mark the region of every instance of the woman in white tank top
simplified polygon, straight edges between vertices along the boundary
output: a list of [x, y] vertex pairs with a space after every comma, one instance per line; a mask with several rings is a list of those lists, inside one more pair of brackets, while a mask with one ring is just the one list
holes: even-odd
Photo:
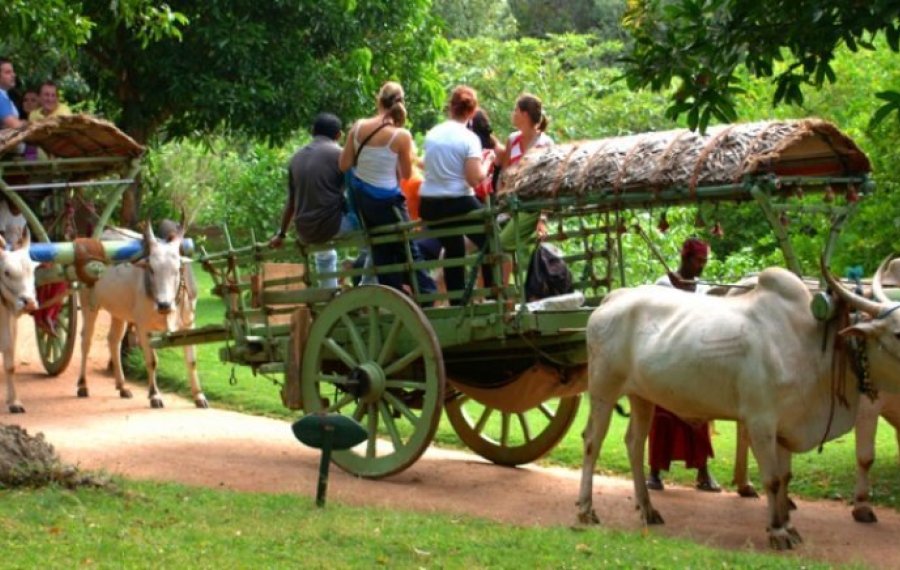
[[[351, 129], [340, 158], [340, 170], [350, 173], [348, 193], [365, 226], [369, 228], [409, 221], [409, 215], [404, 196], [400, 190], [399, 179], [411, 177], [412, 171], [413, 142], [410, 132], [403, 128], [406, 118], [403, 88], [394, 81], [383, 85], [377, 97], [377, 115], [358, 121]], [[405, 245], [400, 242], [372, 245], [372, 257], [375, 267], [407, 262]], [[409, 286], [407, 273], [378, 273], [379, 283], [403, 290], [404, 284]], [[433, 280], [424, 271], [418, 270], [416, 276], [419, 291], [424, 294], [433, 293], [436, 288]], [[421, 254], [413, 241], [410, 245], [413, 261], [421, 261]]]

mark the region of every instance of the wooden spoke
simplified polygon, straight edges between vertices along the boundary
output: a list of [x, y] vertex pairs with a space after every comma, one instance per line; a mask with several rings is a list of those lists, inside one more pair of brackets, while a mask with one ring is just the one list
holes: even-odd
[[393, 407], [397, 410], [414, 426], [418, 423], [419, 419], [409, 408], [406, 404], [401, 401], [395, 396], [389, 392], [385, 394], [385, 400]]
[[402, 447], [402, 441], [393, 417], [386, 403], [382, 400], [378, 404], [379, 411], [392, 442], [394, 450], [396, 450]]
[[368, 422], [367, 421], [369, 435], [366, 448], [366, 457], [371, 459], [376, 457], [378, 433], [378, 413], [374, 404], [370, 404], [367, 406]]
[[376, 307], [368, 307], [368, 329], [369, 333], [368, 338], [368, 355], [370, 358], [380, 354], [381, 345], [381, 332], [379, 320], [379, 315]]
[[353, 359], [351, 355], [334, 340], [330, 338], [324, 340], [324, 345], [347, 366], [352, 369], [357, 367], [358, 362]]
[[347, 315], [342, 315], [341, 320], [349, 336], [355, 353], [357, 357], [357, 362], [364, 362], [368, 360], [368, 355], [365, 343], [360, 333], [352, 319]]
[[531, 428], [528, 419], [526, 415], [522, 413], [517, 413], [516, 416], [519, 420], [519, 424], [523, 437], [527, 443], [532, 441]]
[[394, 346], [397, 340], [402, 324], [399, 318], [395, 318], [391, 325], [387, 336], [382, 347], [376, 362], [380, 365], [384, 365], [384, 363], [391, 354], [393, 354]]
[[331, 405], [327, 407], [324, 411], [328, 413], [338, 412], [345, 406], [350, 403], [355, 401], [355, 397], [350, 394], [344, 394], [338, 401]]
[[418, 346], [413, 350], [384, 368], [384, 374], [387, 376], [401, 371], [418, 359], [422, 357], [422, 347]]
[[408, 379], [388, 379], [385, 383], [386, 387], [410, 390], [416, 390], [425, 389], [428, 384], [424, 381], [420, 381]]

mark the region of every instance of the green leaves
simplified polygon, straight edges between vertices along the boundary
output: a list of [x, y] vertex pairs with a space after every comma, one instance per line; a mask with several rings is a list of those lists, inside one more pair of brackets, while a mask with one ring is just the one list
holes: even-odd
[[[753, 3], [736, 0], [633, 0], [623, 20], [634, 41], [623, 61], [629, 86], [660, 91], [667, 89], [675, 79], [682, 82], [667, 113], [675, 117], [686, 114], [691, 128], [702, 128], [704, 117], [730, 117], [733, 111], [732, 94], [727, 92], [743, 66], [758, 77], [771, 77], [779, 67], [785, 69], [777, 77], [773, 103], [803, 104], [805, 85], [818, 87], [838, 80], [831, 63], [835, 50], [843, 45], [853, 52], [876, 49], [876, 35], [883, 30], [889, 49], [900, 52], [900, 13], [893, 2], [854, 2], [810, 0], [757, 0]], [[723, 96], [722, 102], [706, 94], [710, 89]], [[892, 112], [887, 108], [879, 117]], [[704, 84], [695, 85], [702, 77]]]
[[874, 129], [879, 125], [892, 113], [897, 113], [897, 119], [900, 124], [900, 92], [894, 91], [884, 91], [876, 93], [876, 97], [886, 102], [875, 111], [869, 124], [869, 129]]

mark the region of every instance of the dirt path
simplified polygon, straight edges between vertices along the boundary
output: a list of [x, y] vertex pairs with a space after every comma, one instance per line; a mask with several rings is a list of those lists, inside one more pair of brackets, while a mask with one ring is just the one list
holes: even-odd
[[[46, 378], [36, 352], [23, 349], [34, 346], [31, 323], [23, 319], [20, 325], [22, 353], [17, 359], [19, 393], [28, 413], [15, 417], [0, 409], [0, 423], [18, 423], [33, 433], [43, 431], [65, 461], [90, 469], [102, 469], [134, 479], [169, 481], [216, 488], [298, 494], [298, 500], [313, 500], [317, 478], [318, 454], [295, 441], [288, 423], [215, 409], [197, 410], [189, 401], [167, 394], [165, 410], [150, 410], [143, 387], [134, 387], [135, 399], [122, 401], [116, 394], [111, 377], [106, 372], [105, 327], [101, 321], [88, 369], [92, 397], [86, 400], [74, 397], [79, 361], [78, 353], [63, 376]], [[361, 480], [333, 468], [329, 489], [329, 501], [422, 511], [466, 514], [521, 525], [571, 525], [574, 521], [579, 472], [530, 466], [515, 469], [498, 467], [466, 453], [432, 449], [409, 470], [381, 482]], [[683, 537], [717, 547], [767, 551], [765, 501], [741, 499], [732, 493], [702, 494], [688, 488], [671, 488], [653, 495], [655, 505], [669, 524], [651, 529], [654, 534]], [[886, 508], [878, 509], [879, 524], [865, 526], [852, 521], [849, 507], [842, 502], [801, 502], [792, 518], [805, 539], [798, 554], [830, 562], [858, 562], [878, 568], [896, 567], [900, 547], [894, 546], [900, 533], [900, 515]], [[605, 526], [618, 529], [640, 530], [639, 518], [633, 507], [631, 483], [627, 480], [597, 476], [595, 480], [595, 507]]]

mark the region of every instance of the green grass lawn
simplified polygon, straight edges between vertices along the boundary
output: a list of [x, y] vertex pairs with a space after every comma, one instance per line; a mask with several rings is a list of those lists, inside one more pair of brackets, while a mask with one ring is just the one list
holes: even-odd
[[[208, 344], [197, 346], [201, 382], [212, 405], [286, 419], [296, 419], [300, 414], [282, 407], [278, 386], [272, 379], [253, 376], [249, 368], [222, 364], [218, 358], [219, 345]], [[790, 486], [793, 493], [808, 498], [850, 500], [852, 496], [855, 474], [854, 435], [850, 433], [825, 445], [823, 453], [810, 452], [795, 457], [793, 465], [794, 478]], [[892, 428], [882, 419], [877, 440], [877, 461], [872, 471], [875, 504], [900, 508], [900, 473], [896, 440]], [[598, 472], [627, 476], [630, 472], [623, 442], [627, 420], [615, 416], [601, 455]], [[724, 485], [731, 481], [734, 462], [735, 434], [734, 423], [721, 421], [715, 424], [717, 434], [712, 438], [717, 457], [709, 464], [714, 475]], [[544, 460], [549, 463], [571, 467], [580, 467], [582, 456], [581, 433], [587, 420], [587, 404], [583, 402], [578, 416], [565, 438]], [[160, 381], [164, 391], [174, 391], [190, 396], [180, 349], [168, 349], [160, 351]], [[198, 276], [202, 296], [198, 306], [198, 325], [222, 322], [224, 311], [221, 301], [208, 293], [212, 287], [211, 278], [200, 270]], [[461, 446], [447, 419], [442, 418], [435, 442], [441, 446]], [[673, 469], [666, 480], [692, 485], [695, 473], [673, 464]], [[751, 461], [751, 479], [759, 486], [755, 462]]]
[[216, 569], [247, 568], [548, 568], [825, 568], [830, 566], [791, 556], [719, 550], [652, 534], [626, 533], [595, 528], [581, 532], [562, 527], [550, 528], [518, 527], [465, 517], [436, 514], [422, 514], [372, 508], [353, 508], [330, 502], [324, 510], [313, 507], [311, 500], [291, 495], [248, 494], [192, 488], [177, 485], [122, 482], [119, 493], [93, 489], [67, 491], [53, 487], [36, 490], [0, 490], [0, 534], [3, 538], [2, 568], [212, 568]]

